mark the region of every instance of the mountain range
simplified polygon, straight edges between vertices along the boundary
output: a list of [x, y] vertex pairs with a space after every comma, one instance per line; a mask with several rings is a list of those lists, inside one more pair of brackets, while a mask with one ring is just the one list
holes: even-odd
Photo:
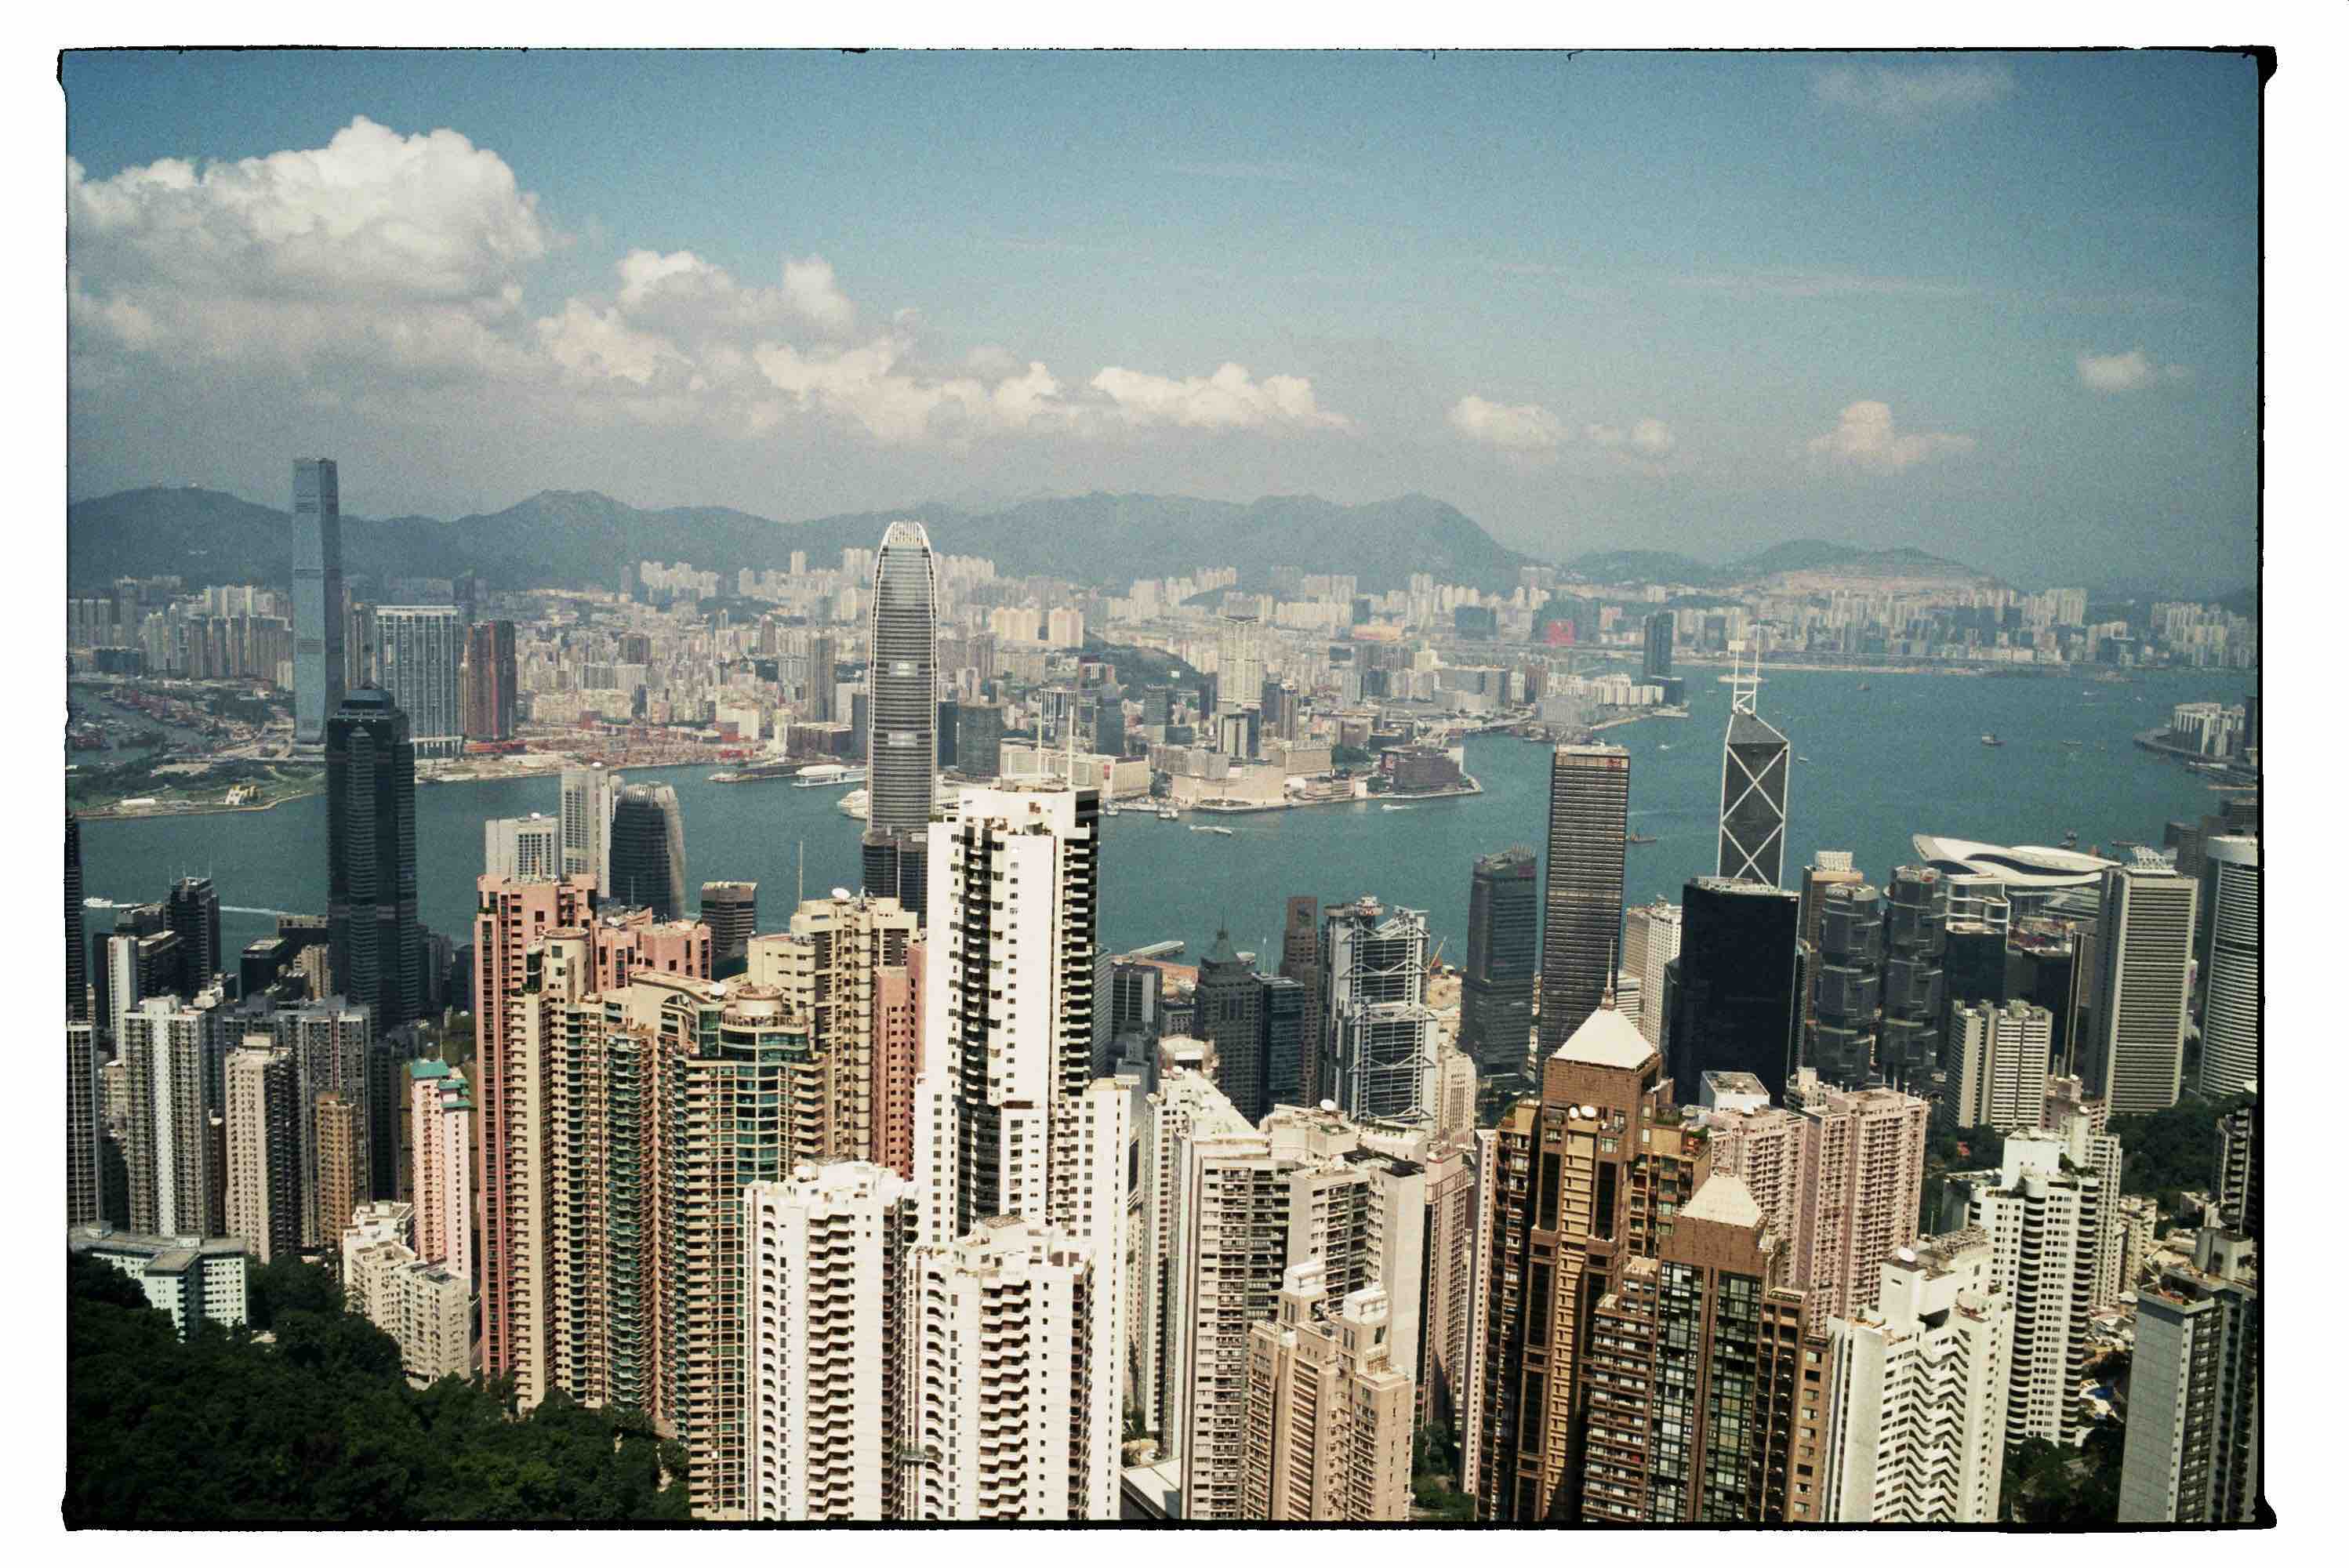
[[[1415, 572], [1446, 582], [1506, 590], [1532, 558], [1504, 547], [1457, 509], [1419, 494], [1349, 507], [1310, 497], [1268, 497], [1247, 505], [1171, 496], [1096, 494], [1029, 500], [996, 511], [968, 512], [940, 503], [786, 523], [721, 507], [637, 509], [597, 492], [546, 490], [498, 512], [455, 519], [342, 517], [343, 560], [347, 575], [453, 577], [470, 570], [494, 586], [612, 586], [641, 559], [687, 562], [730, 579], [739, 569], [785, 569], [794, 550], [821, 565], [836, 564], [843, 548], [874, 548], [890, 520], [922, 521], [940, 553], [989, 557], [1005, 576], [1049, 575], [1110, 587], [1227, 563], [1239, 569], [1242, 587], [1267, 589], [1274, 568], [1351, 572], [1365, 593], [1403, 588]], [[179, 574], [191, 584], [287, 581], [289, 514], [213, 490], [148, 488], [77, 502], [68, 507], [68, 582], [93, 586], [124, 575]]]
[[[821, 566], [836, 563], [843, 548], [874, 548], [890, 520], [920, 520], [941, 553], [988, 557], [1006, 576], [1047, 575], [1109, 588], [1226, 563], [1237, 568], [1243, 589], [1268, 590], [1275, 568], [1351, 573], [1362, 592], [1393, 591], [1422, 572], [1440, 581], [1507, 591], [1535, 558], [1504, 546], [1457, 508], [1420, 494], [1349, 507], [1309, 496], [1268, 497], [1245, 504], [1176, 496], [1106, 494], [1030, 498], [984, 511], [936, 502], [788, 523], [725, 507], [637, 508], [595, 491], [544, 490], [501, 511], [455, 519], [342, 517], [345, 573], [357, 577], [454, 577], [470, 571], [492, 587], [613, 586], [642, 559], [688, 562], [730, 582], [739, 569], [785, 569], [794, 550]], [[68, 507], [68, 582], [88, 588], [124, 576], [178, 574], [191, 585], [289, 580], [289, 514], [216, 490], [150, 487], [76, 502]], [[1567, 573], [1593, 583], [1671, 583], [1714, 590], [1826, 567], [1856, 576], [1980, 579], [1977, 570], [1923, 552], [1807, 540], [1783, 543], [1723, 564], [1667, 552], [1620, 549], [1583, 554], [1562, 562]]]

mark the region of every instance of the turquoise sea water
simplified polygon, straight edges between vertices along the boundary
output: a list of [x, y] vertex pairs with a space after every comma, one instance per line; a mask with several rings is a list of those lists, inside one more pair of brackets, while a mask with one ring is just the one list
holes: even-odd
[[[1851, 850], [1872, 880], [1915, 858], [1909, 836], [1923, 831], [1992, 841], [2054, 844], [2076, 829], [2084, 848], [2125, 838], [2158, 844], [2165, 820], [2217, 810], [2203, 776], [2132, 747], [2131, 734], [2164, 722], [2176, 701], [2241, 699], [2249, 676], [2232, 672], [2147, 673], [2136, 683], [1783, 671], [1762, 686], [1759, 711], [1789, 736], [1797, 757], [1790, 782], [1788, 882], [1818, 848]], [[1230, 838], [1130, 812], [1104, 820], [1102, 936], [1113, 952], [1176, 937], [1195, 955], [1227, 921], [1237, 945], [1277, 954], [1284, 898], [1304, 892], [1329, 902], [1371, 893], [1392, 904], [1426, 909], [1450, 963], [1464, 959], [1471, 858], [1517, 843], [1542, 847], [1549, 748], [1503, 736], [1470, 741], [1467, 764], [1486, 792], [1387, 812], [1371, 804], [1214, 819], [1236, 829]], [[316, 794], [265, 812], [86, 822], [82, 836], [87, 893], [124, 902], [160, 898], [182, 871], [213, 875], [224, 906], [324, 913], [324, 796]], [[642, 771], [678, 788], [686, 820], [688, 896], [706, 879], [758, 881], [761, 930], [781, 927], [793, 900], [798, 850], [805, 846], [805, 887], [819, 893], [858, 878], [860, 826], [834, 809], [842, 790], [710, 784], [698, 768]], [[1647, 719], [1603, 734], [1632, 754], [1631, 828], [1660, 841], [1629, 849], [1627, 897], [1676, 896], [1686, 877], [1713, 872], [1726, 686], [1692, 667], [1690, 719]], [[554, 779], [427, 786], [417, 793], [422, 922], [461, 943], [469, 940], [483, 819], [558, 810], [559, 783]], [[222, 938], [232, 952], [274, 927], [270, 916], [224, 913]], [[1995, 749], [1979, 743], [1986, 730], [2007, 741]]]

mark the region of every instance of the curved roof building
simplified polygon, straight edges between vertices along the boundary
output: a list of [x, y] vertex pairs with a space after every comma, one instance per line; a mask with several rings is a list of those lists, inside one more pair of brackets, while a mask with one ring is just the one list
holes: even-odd
[[1951, 875], [1979, 874], [1993, 877], [2013, 890], [2039, 892], [2096, 885], [2104, 871], [2118, 862], [2075, 851], [2041, 846], [2000, 846], [1952, 838], [1919, 834], [1912, 836], [1912, 844], [1924, 863]]

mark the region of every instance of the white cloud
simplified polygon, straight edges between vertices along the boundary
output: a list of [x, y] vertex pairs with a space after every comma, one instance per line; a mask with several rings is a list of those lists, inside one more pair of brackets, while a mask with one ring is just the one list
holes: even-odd
[[1837, 67], [1814, 78], [1814, 94], [1820, 101], [1898, 123], [1909, 123], [1980, 108], [2005, 98], [2013, 88], [2013, 76], [2002, 66], [1972, 64], [1912, 67]]
[[2103, 355], [2084, 352], [2076, 357], [2075, 366], [2080, 384], [2092, 390], [2106, 393], [2121, 393], [2143, 390], [2162, 380], [2179, 382], [2189, 378], [2190, 371], [2178, 365], [2158, 366], [2141, 346], [2121, 354]]
[[1309, 378], [1278, 374], [1257, 382], [1245, 366], [1226, 362], [1209, 377], [1174, 378], [1111, 366], [1097, 373], [1089, 385], [1109, 399], [1116, 418], [1130, 426], [1217, 429], [1249, 428], [1344, 429], [1351, 424], [1344, 416], [1319, 408]]
[[1560, 418], [1538, 404], [1503, 405], [1473, 395], [1463, 397], [1446, 414], [1450, 426], [1467, 439], [1520, 455], [1551, 453], [1568, 439], [1568, 432]]
[[1609, 424], [1595, 424], [1586, 427], [1585, 436], [1598, 446], [1649, 459], [1660, 459], [1669, 455], [1677, 445], [1676, 437], [1669, 426], [1659, 418], [1649, 418], [1639, 420], [1629, 430]]
[[1974, 438], [1949, 433], [1897, 433], [1891, 410], [1885, 403], [1865, 399], [1844, 407], [1837, 428], [1809, 440], [1807, 450], [1834, 463], [1879, 474], [1892, 474], [1942, 455], [1970, 451], [1975, 445]]
[[321, 148], [203, 167], [171, 159], [97, 180], [69, 161], [69, 316], [77, 374], [87, 387], [183, 368], [217, 381], [231, 372], [364, 392], [388, 418], [400, 397], [467, 387], [489, 398], [530, 402], [546, 418], [620, 419], [757, 433], [804, 416], [848, 425], [887, 445], [1036, 436], [1114, 440], [1136, 429], [1321, 431], [1351, 428], [1345, 417], [1319, 407], [1310, 380], [1290, 373], [1257, 377], [1238, 364], [1185, 379], [1111, 366], [1072, 388], [1044, 364], [989, 343], [957, 363], [929, 352], [917, 312], [905, 308], [867, 330], [832, 264], [821, 253], [782, 255], [771, 284], [744, 282], [695, 251], [628, 250], [616, 262], [612, 287], [526, 313], [523, 284], [555, 240], [503, 160], [450, 129], [406, 137], [360, 118]]
[[832, 335], [846, 335], [854, 325], [854, 307], [837, 287], [832, 265], [818, 254], [802, 259], [786, 257], [783, 267], [783, 294], [796, 311], [807, 321]]

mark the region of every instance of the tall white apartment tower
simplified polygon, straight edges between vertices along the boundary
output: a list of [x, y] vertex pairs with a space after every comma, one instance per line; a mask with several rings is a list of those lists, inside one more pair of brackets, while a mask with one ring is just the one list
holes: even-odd
[[1954, 1004], [1951, 1009], [1951, 1044], [1958, 1058], [1958, 1082], [1953, 1115], [1954, 1125], [1961, 1129], [1987, 1124], [2003, 1133], [2033, 1129], [2041, 1124], [2051, 1058], [2053, 1016], [2048, 1010], [2017, 999], [1999, 1007], [1987, 1002]]
[[1665, 980], [1666, 967], [1680, 955], [1682, 934], [1681, 906], [1658, 899], [1649, 905], [1631, 909], [1627, 917], [1626, 955], [1636, 954], [1641, 980], [1637, 1020], [1642, 1037], [1661, 1051], [1663, 1045]]
[[1145, 1431], [1164, 1433], [1172, 1400], [1167, 1379], [1172, 1339], [1172, 1260], [1184, 1181], [1183, 1156], [1192, 1138], [1256, 1138], [1257, 1132], [1208, 1076], [1185, 1067], [1164, 1073], [1156, 1090], [1148, 1096], [1140, 1133], [1140, 1204], [1131, 1246], [1137, 1276], [1136, 1305], [1130, 1327], [1132, 1397]]
[[1988, 1234], [1992, 1249], [1992, 1286], [2016, 1304], [2005, 1439], [2011, 1446], [2033, 1437], [2070, 1447], [2077, 1440], [2080, 1425], [2076, 1390], [2085, 1367], [2097, 1284], [2097, 1244], [2106, 1197], [2102, 1178], [2064, 1168], [2065, 1141], [2054, 1134], [2028, 1133], [2008, 1138], [1997, 1185], [1973, 1191], [1969, 1222]]
[[[1088, 1315], [1079, 1336], [1091, 1370], [1080, 1391], [1088, 1414], [1070, 1441], [1084, 1439], [1085, 1489], [1057, 1502], [1030, 1489], [1035, 1518], [1114, 1518], [1123, 1390], [1128, 1087], [1092, 1076], [1099, 790], [1040, 780], [1001, 788], [968, 788], [928, 830], [926, 848], [932, 954], [923, 964], [923, 1068], [916, 1085], [915, 1172], [924, 1193], [923, 1236], [938, 1269], [1042, 1271]], [[922, 1518], [1004, 1517], [977, 1508], [971, 1479], [950, 1472], [947, 1501], [925, 1485]], [[987, 1255], [941, 1262], [967, 1242]], [[1017, 1237], [997, 1221], [1022, 1222]]]
[[564, 769], [562, 773], [560, 815], [562, 876], [566, 879], [582, 874], [595, 877], [597, 894], [607, 894], [611, 887], [610, 826], [623, 777], [597, 765]]
[[2208, 938], [2199, 951], [2202, 998], [2200, 1086], [2204, 1094], [2217, 1099], [2230, 1099], [2261, 1077], [2261, 864], [2259, 839], [2227, 835], [2205, 841], [2201, 897]]
[[1876, 1308], [1827, 1323], [1833, 1362], [1822, 1520], [1836, 1523], [1951, 1524], [1998, 1522], [2013, 1331], [2013, 1299], [1995, 1289], [1993, 1248], [1987, 1234], [1968, 1227], [1885, 1261]]
[[1416, 1162], [1381, 1153], [1366, 1143], [1361, 1129], [1331, 1111], [1281, 1108], [1257, 1131], [1194, 1130], [1185, 1143], [1168, 1295], [1167, 1408], [1160, 1450], [1179, 1465], [1185, 1520], [1242, 1519], [1249, 1327], [1276, 1315], [1286, 1269], [1309, 1260], [1319, 1261], [1326, 1287], [1340, 1298], [1372, 1285], [1385, 1289], [1391, 1311], [1387, 1337], [1397, 1367], [1417, 1366], [1427, 1215], [1423, 1171]]
[[960, 1241], [915, 1250], [902, 1355], [912, 1390], [906, 1439], [912, 1474], [908, 1518], [920, 1522], [1106, 1521], [1117, 1518], [1121, 1427], [1116, 1359], [1099, 1354], [1091, 1328], [1104, 1318], [1099, 1298], [1119, 1295], [1117, 1270], [1094, 1245], [1016, 1215], [988, 1218]]
[[1095, 932], [1098, 879], [1098, 790], [1046, 781], [1006, 788], [967, 788], [928, 831], [935, 952], [924, 965], [923, 1027], [926, 1066], [916, 1087], [916, 1174], [926, 1196], [928, 1239], [940, 1243], [966, 1235], [983, 1219], [1009, 1214], [1063, 1225], [1088, 1123], [1081, 1106], [1092, 1075]]
[[879, 1164], [853, 1161], [799, 1168], [788, 1181], [752, 1182], [743, 1191], [749, 1330], [746, 1377], [751, 1408], [746, 1493], [754, 1520], [792, 1522], [885, 1521], [905, 1517], [898, 1443], [910, 1414], [905, 1404], [913, 1390], [904, 1313], [919, 1301], [905, 1290], [905, 1274], [917, 1233], [918, 1206], [913, 1184]]
[[2097, 986], [2089, 1036], [2080, 1055], [2089, 1092], [2105, 1099], [2114, 1115], [2161, 1110], [2177, 1103], [2180, 1094], [2197, 901], [2197, 885], [2156, 859], [2106, 871], [2096, 939]]

